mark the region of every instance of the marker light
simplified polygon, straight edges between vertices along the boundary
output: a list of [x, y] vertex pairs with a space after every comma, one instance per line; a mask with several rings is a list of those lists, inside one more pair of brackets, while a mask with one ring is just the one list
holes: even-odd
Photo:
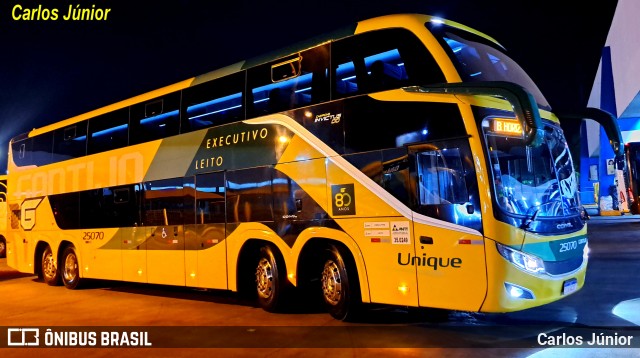
[[505, 259], [524, 271], [535, 274], [543, 274], [546, 272], [544, 266], [544, 262], [539, 258], [535, 256], [527, 254], [496, 242], [496, 246], [498, 251]]
[[583, 260], [588, 260], [589, 255], [590, 251], [590, 249], [587, 242], [584, 247], [583, 250]]
[[409, 287], [408, 286], [403, 284], [398, 287], [398, 289], [401, 293], [406, 295], [409, 291]]

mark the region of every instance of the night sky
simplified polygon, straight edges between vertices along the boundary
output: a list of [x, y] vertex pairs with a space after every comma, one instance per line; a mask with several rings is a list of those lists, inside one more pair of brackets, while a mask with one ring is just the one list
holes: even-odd
[[[605, 42], [617, 1], [582, 2], [582, 7], [570, 7], [561, 1], [467, 0], [393, 0], [341, 0], [265, 1], [253, 0], [213, 1], [191, 0], [171, 1], [47, 0], [33, 1], [5, 0], [0, 3], [0, 172], [5, 173], [7, 149], [10, 138], [34, 128], [55, 122], [264, 53], [269, 52], [360, 20], [384, 14], [407, 12], [431, 14], [459, 22], [492, 36], [507, 49], [507, 53], [531, 75], [555, 110], [570, 111], [586, 106], [598, 65], [601, 49]], [[63, 21], [70, 5], [84, 7], [111, 8], [106, 21]], [[16, 4], [25, 9], [44, 8], [59, 10], [58, 20], [14, 20], [12, 13]]]

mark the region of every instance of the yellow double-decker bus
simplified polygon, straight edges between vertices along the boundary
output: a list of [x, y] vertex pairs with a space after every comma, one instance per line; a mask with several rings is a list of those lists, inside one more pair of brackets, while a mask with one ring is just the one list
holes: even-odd
[[424, 15], [395, 14], [367, 20], [280, 53], [245, 61], [13, 137], [9, 147], [8, 200], [9, 214], [8, 264], [20, 271], [37, 274], [49, 285], [63, 284], [71, 289], [92, 278], [250, 292], [267, 312], [283, 309], [296, 290], [320, 299], [335, 319], [348, 320], [366, 303], [485, 312], [517, 311], [555, 301], [582, 288], [587, 264], [587, 231], [578, 197], [574, 168], [559, 121], [534, 83], [494, 39], [458, 23]]

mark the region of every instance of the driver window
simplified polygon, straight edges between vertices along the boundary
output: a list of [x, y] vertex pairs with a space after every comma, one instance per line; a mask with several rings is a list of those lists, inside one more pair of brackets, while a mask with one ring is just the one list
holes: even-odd
[[419, 205], [461, 204], [468, 201], [467, 189], [464, 177], [464, 173], [458, 148], [420, 152], [417, 155], [419, 194]]
[[415, 210], [419, 213], [436, 219], [453, 223], [482, 231], [482, 225], [477, 180], [468, 143], [464, 138], [445, 141], [420, 144], [410, 147], [410, 156], [412, 164], [411, 177], [415, 180], [413, 188], [416, 203]]

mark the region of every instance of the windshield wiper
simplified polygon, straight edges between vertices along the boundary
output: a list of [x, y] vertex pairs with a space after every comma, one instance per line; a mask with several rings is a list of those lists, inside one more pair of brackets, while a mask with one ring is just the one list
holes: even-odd
[[540, 206], [538, 206], [534, 213], [529, 217], [525, 220], [525, 221], [521, 226], [522, 229], [527, 230], [529, 229], [532, 222], [534, 222], [537, 216], [540, 211]]

